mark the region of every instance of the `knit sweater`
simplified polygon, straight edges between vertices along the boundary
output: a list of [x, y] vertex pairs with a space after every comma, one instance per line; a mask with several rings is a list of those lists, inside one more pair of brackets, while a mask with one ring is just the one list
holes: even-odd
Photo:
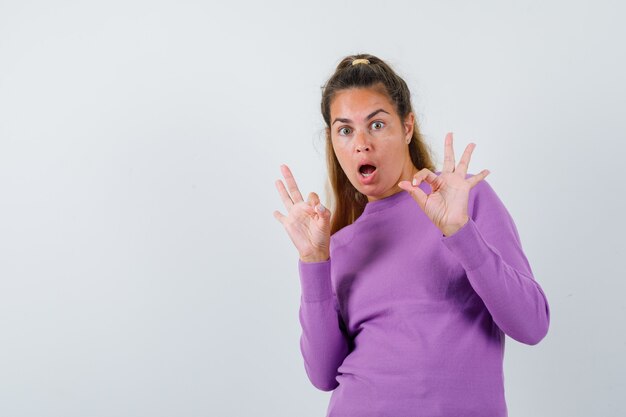
[[[468, 222], [452, 235], [446, 236], [428, 218], [408, 192], [402, 191], [385, 198], [369, 202], [356, 221], [333, 234], [330, 243], [330, 257], [327, 261], [309, 263], [298, 260], [301, 289], [299, 318], [302, 329], [300, 347], [307, 376], [313, 385], [324, 392], [333, 390], [326, 417], [502, 417], [508, 415], [504, 394], [503, 358], [506, 335], [522, 343], [534, 345], [544, 338], [549, 328], [549, 307], [545, 294], [534, 278], [512, 217], [487, 181], [483, 179], [469, 191]], [[419, 187], [428, 194], [431, 190], [428, 183], [422, 182]]]

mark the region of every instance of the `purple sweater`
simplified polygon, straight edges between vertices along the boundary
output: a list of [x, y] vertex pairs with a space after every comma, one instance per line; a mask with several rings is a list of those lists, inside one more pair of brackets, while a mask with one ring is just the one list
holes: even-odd
[[[406, 191], [367, 204], [363, 213], [354, 223], [343, 228], [331, 236], [329, 261], [309, 263], [298, 261], [302, 293], [299, 314], [302, 330], [300, 346], [308, 379], [320, 390], [333, 391], [326, 417], [495, 417], [508, 416], [504, 393], [503, 359], [505, 335], [525, 344], [534, 345], [544, 338], [549, 328], [549, 306], [543, 291], [534, 278], [512, 218], [490, 185], [483, 180], [470, 190], [468, 209], [469, 221], [453, 235], [444, 236]], [[419, 187], [429, 194], [430, 186], [424, 181]]]

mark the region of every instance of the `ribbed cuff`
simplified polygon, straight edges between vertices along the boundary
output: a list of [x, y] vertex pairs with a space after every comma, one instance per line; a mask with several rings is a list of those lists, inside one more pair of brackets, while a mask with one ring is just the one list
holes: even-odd
[[331, 265], [331, 259], [325, 261], [317, 262], [304, 262], [299, 258], [298, 264], [303, 301], [307, 302], [322, 301], [332, 298], [332, 290], [330, 269]]
[[460, 229], [452, 235], [448, 236], [442, 236], [441, 240], [448, 249], [452, 252], [463, 267], [467, 271], [475, 269], [481, 266], [487, 258], [490, 251], [489, 246], [482, 236], [476, 224], [472, 218], [469, 218], [468, 222]]

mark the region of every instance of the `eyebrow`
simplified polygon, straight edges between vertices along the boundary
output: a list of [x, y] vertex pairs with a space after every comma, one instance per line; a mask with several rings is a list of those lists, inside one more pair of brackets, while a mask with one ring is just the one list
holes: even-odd
[[[369, 120], [370, 119], [380, 112], [383, 112], [389, 114], [388, 112], [381, 108], [373, 112], [366, 117], [365, 120]], [[352, 121], [353, 120], [342, 118], [337, 118], [332, 122], [331, 126], [337, 121], [345, 123], [351, 123]]]

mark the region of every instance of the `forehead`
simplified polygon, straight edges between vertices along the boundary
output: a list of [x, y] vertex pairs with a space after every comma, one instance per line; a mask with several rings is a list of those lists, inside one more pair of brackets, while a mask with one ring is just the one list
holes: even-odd
[[362, 114], [368, 114], [373, 110], [382, 108], [392, 114], [395, 114], [395, 107], [386, 93], [379, 88], [367, 87], [369, 88], [351, 88], [337, 91], [330, 105], [330, 111], [332, 116], [343, 117], [349, 117], [350, 115], [357, 117]]

